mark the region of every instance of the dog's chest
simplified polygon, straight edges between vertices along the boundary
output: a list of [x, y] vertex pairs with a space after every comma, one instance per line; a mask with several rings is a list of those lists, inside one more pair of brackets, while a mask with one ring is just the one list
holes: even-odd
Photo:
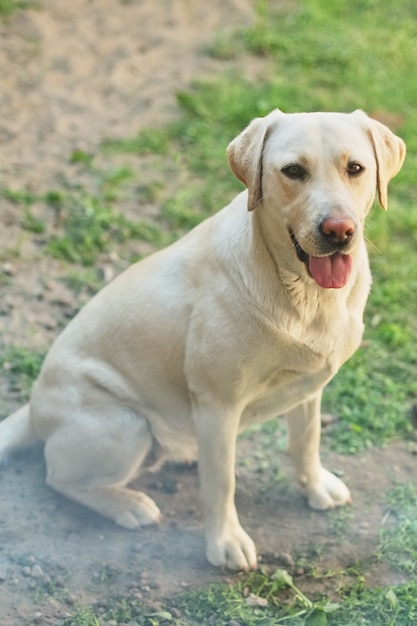
[[277, 371], [275, 376], [271, 376], [270, 380], [258, 386], [256, 398], [251, 401], [243, 412], [241, 425], [243, 429], [251, 424], [266, 421], [287, 412], [302, 402], [310, 398], [330, 380], [333, 375], [333, 369], [329, 363], [311, 373], [286, 370]]
[[361, 321], [347, 316], [338, 323], [319, 329], [312, 327], [302, 332], [289, 334], [285, 343], [281, 342], [273, 343], [264, 355], [264, 360], [258, 370], [259, 376], [252, 389], [253, 394], [242, 416], [242, 428], [254, 423], [265, 421], [290, 410], [302, 402], [308, 400], [327, 384], [346, 360], [356, 351], [360, 343], [363, 331], [363, 325]]

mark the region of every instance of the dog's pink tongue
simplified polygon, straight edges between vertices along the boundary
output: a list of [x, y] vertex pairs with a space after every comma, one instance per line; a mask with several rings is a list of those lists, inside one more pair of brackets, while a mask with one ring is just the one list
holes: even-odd
[[349, 278], [352, 267], [352, 256], [336, 253], [330, 256], [320, 257], [309, 257], [309, 269], [312, 276], [321, 288], [341, 288], [345, 286]]

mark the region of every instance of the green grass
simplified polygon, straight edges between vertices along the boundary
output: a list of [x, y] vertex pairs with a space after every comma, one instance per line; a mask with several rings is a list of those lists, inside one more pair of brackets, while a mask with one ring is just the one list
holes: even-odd
[[161, 230], [152, 224], [144, 221], [134, 221], [112, 208], [104, 198], [92, 195], [83, 190], [52, 197], [50, 201], [56, 212], [61, 223], [61, 233], [51, 235], [45, 250], [52, 256], [83, 265], [93, 265], [99, 254], [111, 250], [113, 247], [132, 239], [139, 239], [157, 244], [163, 241]]
[[[2, 192], [4, 198], [21, 207], [21, 225], [23, 229], [35, 234], [41, 234], [45, 253], [68, 262], [91, 267], [97, 261], [100, 255], [111, 250], [116, 246], [135, 239], [147, 242], [158, 248], [170, 242], [172, 238], [160, 226], [148, 220], [134, 220], [127, 217], [113, 206], [120, 200], [120, 189], [133, 175], [127, 167], [100, 172], [100, 179], [95, 192], [76, 185], [69, 185], [66, 181], [61, 189], [48, 191], [39, 196], [23, 192], [7, 189]], [[37, 218], [33, 210], [34, 204], [42, 202], [50, 207], [52, 227], [48, 227], [46, 222]]]
[[31, 387], [39, 372], [44, 358], [44, 353], [41, 351], [30, 350], [21, 346], [10, 346], [0, 357], [0, 370], [2, 370], [7, 374], [9, 390], [17, 393], [21, 400], [26, 400], [29, 395]]
[[388, 500], [390, 507], [389, 511], [391, 515], [395, 516], [396, 522], [393, 528], [385, 529], [381, 532], [379, 554], [381, 558], [387, 561], [395, 568], [411, 576], [415, 579], [417, 578], [417, 482], [411, 482], [404, 485], [398, 485], [391, 490], [388, 495]]
[[[234, 583], [225, 584], [217, 583], [176, 597], [162, 610], [157, 612], [147, 609], [146, 605], [133, 600], [110, 600], [111, 607], [100, 614], [100, 619], [112, 620], [117, 624], [137, 624], [141, 626], [164, 626], [171, 624], [178, 626], [196, 626], [202, 624], [210, 624], [214, 626], [227, 626], [232, 620], [245, 626], [273, 626], [281, 624], [292, 626], [356, 626], [363, 624], [377, 626], [412, 626], [417, 618], [417, 585], [415, 581], [389, 588], [366, 589], [361, 577], [349, 587], [344, 589], [337, 603], [316, 592], [309, 598], [301, 589], [301, 583], [296, 584], [291, 576], [284, 570], [277, 570], [271, 573], [259, 572], [242, 577]], [[80, 609], [64, 621], [64, 626], [96, 626], [101, 623], [93, 609]]]
[[[153, 248], [160, 247], [221, 208], [241, 187], [226, 167], [225, 148], [229, 141], [254, 117], [278, 107], [285, 111], [362, 109], [395, 121], [395, 129], [405, 140], [409, 151], [404, 169], [391, 184], [388, 214], [375, 207], [368, 222], [367, 233], [374, 282], [366, 313], [365, 344], [343, 368], [324, 394], [325, 411], [334, 414], [335, 422], [325, 431], [324, 442], [340, 451], [352, 453], [399, 438], [407, 438], [413, 433], [412, 406], [417, 403], [416, 357], [417, 329], [417, 225], [415, 173], [417, 169], [417, 134], [415, 62], [417, 34], [417, 5], [410, 0], [392, 3], [369, 0], [336, 0], [332, 3], [310, 0], [286, 3], [275, 12], [276, 3], [257, 0], [254, 26], [218, 37], [209, 54], [228, 59], [233, 68], [178, 94], [180, 114], [175, 122], [159, 129], [144, 129], [133, 137], [105, 140], [96, 155], [77, 151], [71, 157], [74, 181], [80, 173], [90, 184], [80, 185], [63, 181], [61, 186], [35, 197], [24, 190], [3, 191], [4, 200], [15, 203], [21, 212], [22, 228], [39, 243], [42, 254], [57, 256], [68, 263], [67, 281], [76, 292], [99, 288], [93, 268], [108, 250], [123, 251], [127, 242], [141, 238]], [[110, 601], [105, 616], [96, 614], [92, 608], [81, 608], [65, 621], [65, 626], [98, 626], [106, 618], [120, 624], [195, 626], [204, 623], [225, 626], [233, 619], [245, 626], [284, 624], [354, 626], [362, 624], [406, 626], [417, 623], [417, 526], [417, 495], [415, 483], [395, 486], [387, 497], [387, 526], [381, 531], [375, 559], [408, 579], [404, 584], [381, 588], [368, 588], [364, 564], [359, 563], [356, 572], [333, 572], [335, 596], [332, 600], [311, 583], [326, 575], [314, 566], [296, 582], [283, 573], [265, 570], [165, 600], [162, 612], [149, 611], [146, 604], [119, 598]], [[24, 397], [40, 366], [41, 356], [13, 346], [0, 362], [12, 388]], [[328, 519], [331, 532], [342, 541], [348, 532], [349, 512], [338, 511]], [[158, 220], [140, 219], [140, 203], [158, 206]], [[268, 600], [265, 608], [248, 605], [248, 592]], [[38, 202], [50, 208], [51, 221], [36, 218]], [[22, 3], [0, 0], [0, 15], [10, 12]], [[241, 60], [255, 65], [257, 80], [247, 79]], [[267, 445], [272, 445], [276, 424], [262, 427]]]
[[39, 2], [32, 0], [0, 0], [0, 18], [3, 16], [7, 17], [11, 15], [19, 9], [24, 9], [34, 7], [39, 7]]

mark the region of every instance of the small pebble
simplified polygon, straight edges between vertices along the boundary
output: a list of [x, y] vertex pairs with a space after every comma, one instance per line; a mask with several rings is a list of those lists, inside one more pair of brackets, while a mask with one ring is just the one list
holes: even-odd
[[128, 589], [134, 590], [138, 588], [138, 583], [137, 581], [133, 581], [128, 584]]
[[40, 578], [44, 576], [44, 573], [40, 565], [35, 565], [31, 568], [31, 572], [30, 574], [32, 578]]
[[282, 553], [281, 555], [280, 553], [279, 559], [283, 564], [289, 567], [293, 567], [294, 565], [294, 560], [291, 554], [289, 553]]
[[74, 595], [70, 594], [69, 594], [65, 597], [65, 601], [67, 605], [73, 606], [76, 602], [76, 598]]
[[141, 601], [143, 597], [141, 592], [140, 591], [136, 591], [130, 595], [131, 598], [136, 600]]
[[324, 427], [328, 426], [334, 422], [334, 416], [330, 414], [322, 414], [321, 419], [321, 423], [323, 427]]
[[7, 276], [11, 277], [15, 275], [16, 273], [16, 269], [14, 265], [9, 262], [5, 262], [7, 263], [2, 264], [1, 269], [2, 273]]

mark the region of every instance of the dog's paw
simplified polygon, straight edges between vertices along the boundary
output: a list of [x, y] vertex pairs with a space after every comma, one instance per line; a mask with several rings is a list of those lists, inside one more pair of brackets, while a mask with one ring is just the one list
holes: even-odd
[[337, 477], [326, 469], [321, 468], [319, 480], [312, 485], [303, 485], [303, 489], [311, 508], [319, 510], [331, 509], [335, 507], [347, 504], [351, 504], [352, 500], [349, 490], [343, 482]]
[[117, 524], [129, 529], [134, 529], [140, 527], [159, 523], [161, 519], [161, 513], [154, 501], [145, 494], [141, 492], [134, 492], [132, 491], [117, 513], [115, 520]]
[[229, 528], [225, 528], [220, 536], [216, 536], [207, 539], [207, 549], [206, 553], [208, 561], [213, 565], [218, 567], [222, 567], [237, 571], [242, 571], [255, 570], [257, 567], [257, 557], [255, 544], [249, 536], [240, 525]]

